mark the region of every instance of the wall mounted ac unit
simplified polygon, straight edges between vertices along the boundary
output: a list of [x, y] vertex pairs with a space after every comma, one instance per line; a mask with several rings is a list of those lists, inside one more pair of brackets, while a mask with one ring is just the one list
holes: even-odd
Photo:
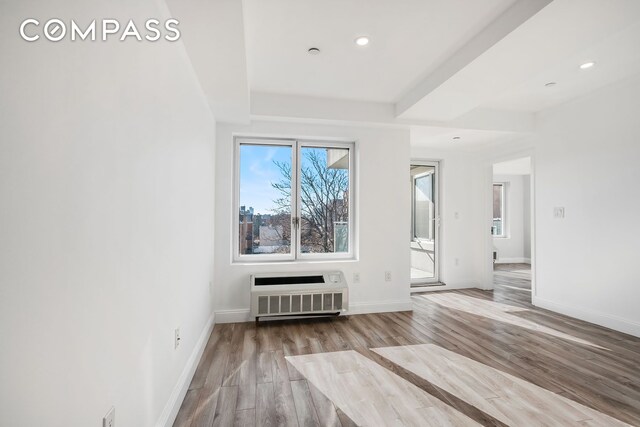
[[343, 274], [339, 270], [329, 272], [283, 273], [256, 274], [250, 276], [251, 296], [251, 315], [255, 317], [256, 321], [261, 317], [290, 316], [294, 317], [307, 316], [338, 315], [348, 310], [348, 287]]

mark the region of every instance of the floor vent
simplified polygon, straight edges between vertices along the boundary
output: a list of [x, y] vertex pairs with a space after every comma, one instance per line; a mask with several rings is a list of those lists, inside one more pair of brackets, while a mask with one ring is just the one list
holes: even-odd
[[343, 313], [347, 310], [348, 290], [344, 275], [340, 272], [328, 272], [324, 273], [269, 274], [251, 275], [251, 314], [257, 320], [261, 317], [323, 315], [334, 315]]

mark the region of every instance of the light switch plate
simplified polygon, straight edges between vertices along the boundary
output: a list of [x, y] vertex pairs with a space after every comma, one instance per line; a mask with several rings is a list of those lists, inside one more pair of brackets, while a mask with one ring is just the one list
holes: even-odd
[[115, 407], [112, 407], [107, 414], [103, 419], [103, 427], [115, 427]]

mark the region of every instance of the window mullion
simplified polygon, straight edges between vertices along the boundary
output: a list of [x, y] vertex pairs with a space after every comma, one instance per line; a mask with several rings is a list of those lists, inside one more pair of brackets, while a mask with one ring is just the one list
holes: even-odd
[[292, 207], [292, 221], [294, 226], [292, 226], [293, 234], [291, 240], [293, 245], [292, 252], [293, 258], [297, 260], [300, 258], [301, 250], [300, 246], [301, 238], [300, 240], [301, 219], [299, 195], [300, 193], [300, 174], [299, 143], [298, 141], [293, 141], [292, 152], [294, 157], [293, 161], [292, 176], [292, 195], [291, 199]]

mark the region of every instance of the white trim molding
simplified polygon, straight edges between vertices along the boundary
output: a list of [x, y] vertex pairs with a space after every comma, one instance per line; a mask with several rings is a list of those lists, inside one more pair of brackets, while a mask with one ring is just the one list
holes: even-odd
[[234, 323], [247, 322], [252, 320], [250, 314], [250, 309], [236, 309], [234, 310], [223, 310], [215, 312], [217, 323]]
[[[411, 299], [406, 300], [384, 301], [360, 303], [349, 303], [349, 310], [343, 313], [343, 315], [349, 315], [373, 313], [393, 312], [402, 311], [413, 311]], [[245, 322], [255, 320], [251, 317], [249, 309], [237, 309], [235, 310], [222, 310], [215, 313], [217, 323], [234, 323]]]
[[409, 298], [404, 300], [386, 301], [382, 301], [359, 303], [350, 303], [348, 312], [344, 313], [347, 315], [390, 312], [407, 311], [412, 311], [413, 309], [412, 301]]
[[189, 385], [195, 373], [198, 364], [201, 358], [212, 331], [215, 324], [215, 314], [212, 313], [199, 337], [197, 342], [185, 366], [176, 383], [164, 408], [156, 424], [156, 427], [171, 427], [176, 419], [179, 410], [188, 390]]
[[535, 296], [532, 296], [532, 302], [534, 306], [542, 308], [565, 315], [585, 321], [621, 332], [635, 336], [640, 338], [640, 323], [609, 314], [588, 310], [573, 306], [558, 303]]

